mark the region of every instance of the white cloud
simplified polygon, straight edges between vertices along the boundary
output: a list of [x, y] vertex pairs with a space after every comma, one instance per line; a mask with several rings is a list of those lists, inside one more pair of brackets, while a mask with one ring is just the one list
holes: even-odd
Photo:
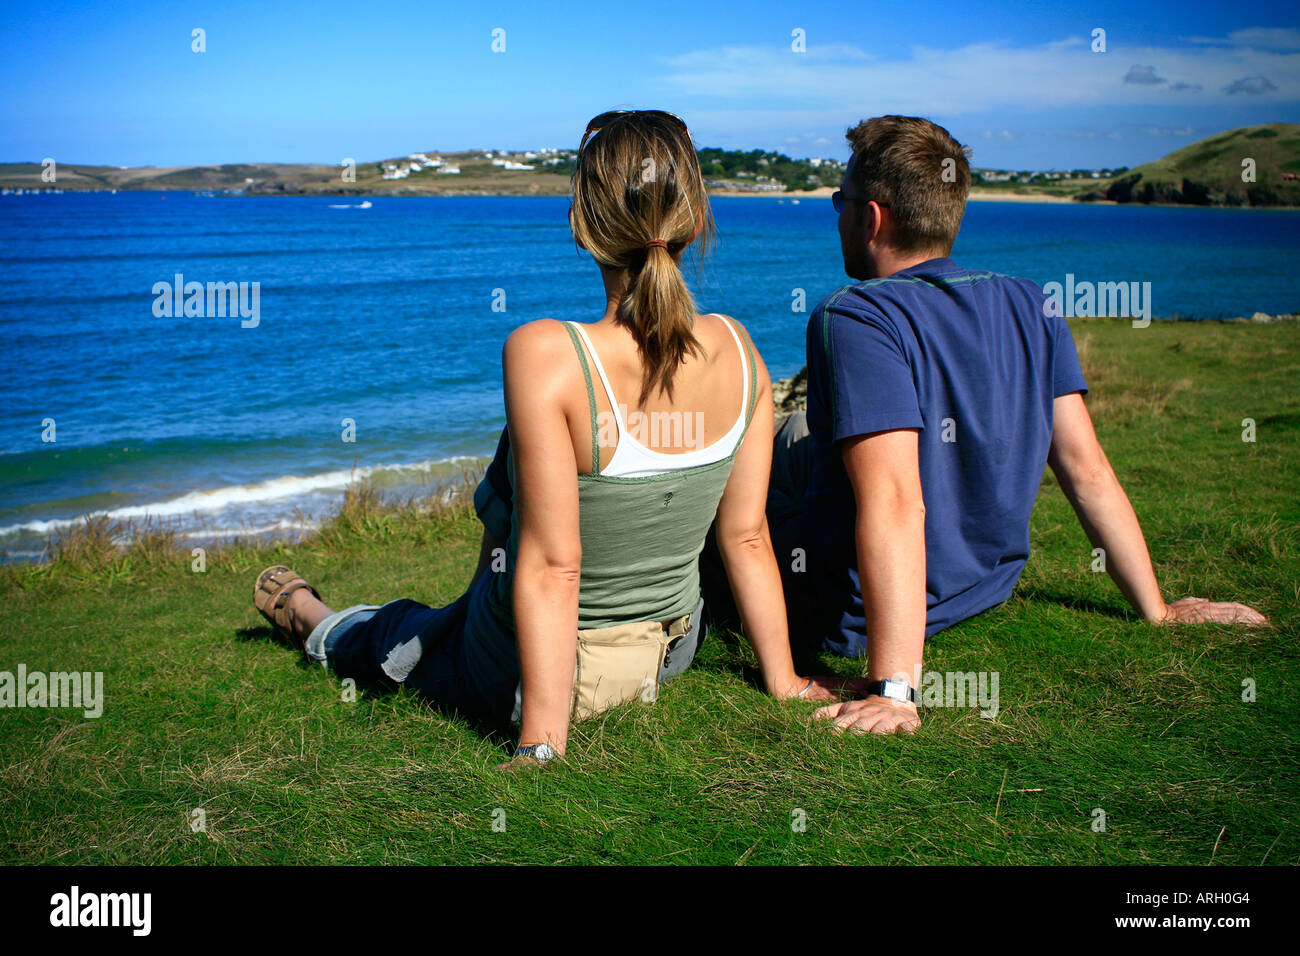
[[1275, 50], [1293, 52], [1300, 50], [1300, 29], [1288, 28], [1248, 28], [1234, 31], [1223, 38], [1197, 37], [1185, 38], [1187, 42], [1211, 45], [1237, 46], [1256, 49]]
[[[963, 115], [999, 108], [1045, 109], [1098, 106], [1167, 106], [1172, 104], [1221, 105], [1239, 100], [1225, 91], [1242, 77], [1269, 77], [1271, 101], [1300, 102], [1300, 53], [1280, 46], [1287, 31], [1239, 31], [1215, 45], [1123, 47], [1122, 52], [1092, 53], [1087, 39], [1076, 37], [1024, 48], [984, 42], [946, 50], [914, 45], [900, 58], [887, 60], [852, 46], [809, 44], [806, 54], [795, 54], [783, 48], [735, 47], [694, 51], [666, 59], [662, 83], [676, 94], [705, 96], [713, 107], [728, 103], [771, 116], [785, 113], [800, 117], [800, 128], [816, 127], [815, 114], [839, 117], [887, 112]], [[1126, 65], [1150, 65], [1152, 78], [1169, 78], [1174, 83], [1124, 82]], [[1274, 45], [1262, 50], [1262, 37]]]

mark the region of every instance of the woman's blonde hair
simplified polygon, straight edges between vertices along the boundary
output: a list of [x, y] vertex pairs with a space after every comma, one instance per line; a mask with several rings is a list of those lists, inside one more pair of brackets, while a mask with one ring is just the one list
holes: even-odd
[[573, 195], [569, 218], [574, 237], [603, 266], [629, 270], [629, 282], [617, 312], [635, 338], [643, 363], [641, 403], [657, 388], [671, 397], [674, 374], [687, 355], [703, 353], [692, 329], [698, 309], [677, 262], [684, 249], [699, 237], [701, 254], [712, 244], [715, 228], [696, 151], [684, 123], [671, 114], [660, 111], [617, 111], [599, 116], [590, 123], [582, 141], [572, 181]]

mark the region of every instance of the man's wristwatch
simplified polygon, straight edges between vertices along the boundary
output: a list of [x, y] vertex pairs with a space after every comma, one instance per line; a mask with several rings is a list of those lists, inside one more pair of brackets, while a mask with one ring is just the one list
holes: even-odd
[[905, 681], [899, 680], [881, 680], [869, 683], [866, 687], [866, 696], [880, 696], [902, 702], [917, 703], [916, 690]]
[[541, 764], [558, 757], [558, 753], [548, 743], [541, 743], [527, 746], [518, 746], [514, 752], [512, 759], [523, 757], [530, 757]]

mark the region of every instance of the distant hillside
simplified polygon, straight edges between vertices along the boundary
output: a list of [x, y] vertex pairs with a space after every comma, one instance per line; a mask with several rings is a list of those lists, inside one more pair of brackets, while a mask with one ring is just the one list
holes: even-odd
[[[244, 195], [448, 194], [561, 195], [568, 191], [569, 180], [546, 167], [520, 162], [521, 170], [507, 169], [492, 163], [493, 154], [476, 151], [444, 154], [437, 167], [407, 158], [357, 163], [346, 180], [341, 167], [321, 164], [246, 163], [184, 167], [139, 167], [93, 166], [71, 163], [57, 163], [54, 182], [42, 181], [42, 166], [34, 163], [0, 163], [0, 187], [12, 189], [115, 190], [207, 190]], [[436, 171], [445, 167], [461, 171], [452, 176]]]
[[[1129, 170], [1079, 197], [1085, 200], [1110, 200], [1122, 203], [1160, 203], [1225, 206], [1300, 206], [1300, 124], [1276, 123], [1228, 131], [1188, 145], [1156, 161]], [[1242, 182], [1244, 159], [1255, 160], [1255, 182]]]
[[[43, 167], [36, 163], [0, 163], [0, 188], [30, 190], [179, 190], [218, 191], [243, 195], [568, 195], [575, 158], [574, 150], [549, 149], [537, 151], [472, 151], [415, 153], [405, 157], [357, 163], [345, 180], [341, 167], [318, 164], [282, 164], [248, 163], [183, 167], [123, 167], [57, 163], [53, 182], [42, 180]], [[833, 159], [794, 160], [783, 154], [753, 150], [748, 152], [707, 148], [698, 152], [709, 187], [716, 190], [758, 192], [803, 191], [840, 183], [844, 166]]]

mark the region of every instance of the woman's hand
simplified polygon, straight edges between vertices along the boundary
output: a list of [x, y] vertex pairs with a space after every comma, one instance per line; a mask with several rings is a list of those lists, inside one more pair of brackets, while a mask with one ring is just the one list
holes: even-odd
[[868, 682], [865, 678], [844, 678], [828, 675], [819, 675], [811, 678], [795, 677], [771, 693], [779, 699], [799, 699], [818, 702], [839, 701], [855, 698], [863, 693]]
[[516, 748], [512, 757], [509, 761], [497, 764], [495, 768], [500, 771], [513, 771], [524, 770], [544, 766], [548, 763], [563, 760], [564, 755], [562, 750], [552, 747], [550, 756], [546, 756], [545, 759], [539, 759], [530, 752], [521, 752], [535, 749], [522, 744]]
[[494, 768], [499, 771], [513, 772], [524, 771], [545, 766], [545, 763], [530, 756], [518, 756], [512, 758], [508, 761], [497, 764]]

